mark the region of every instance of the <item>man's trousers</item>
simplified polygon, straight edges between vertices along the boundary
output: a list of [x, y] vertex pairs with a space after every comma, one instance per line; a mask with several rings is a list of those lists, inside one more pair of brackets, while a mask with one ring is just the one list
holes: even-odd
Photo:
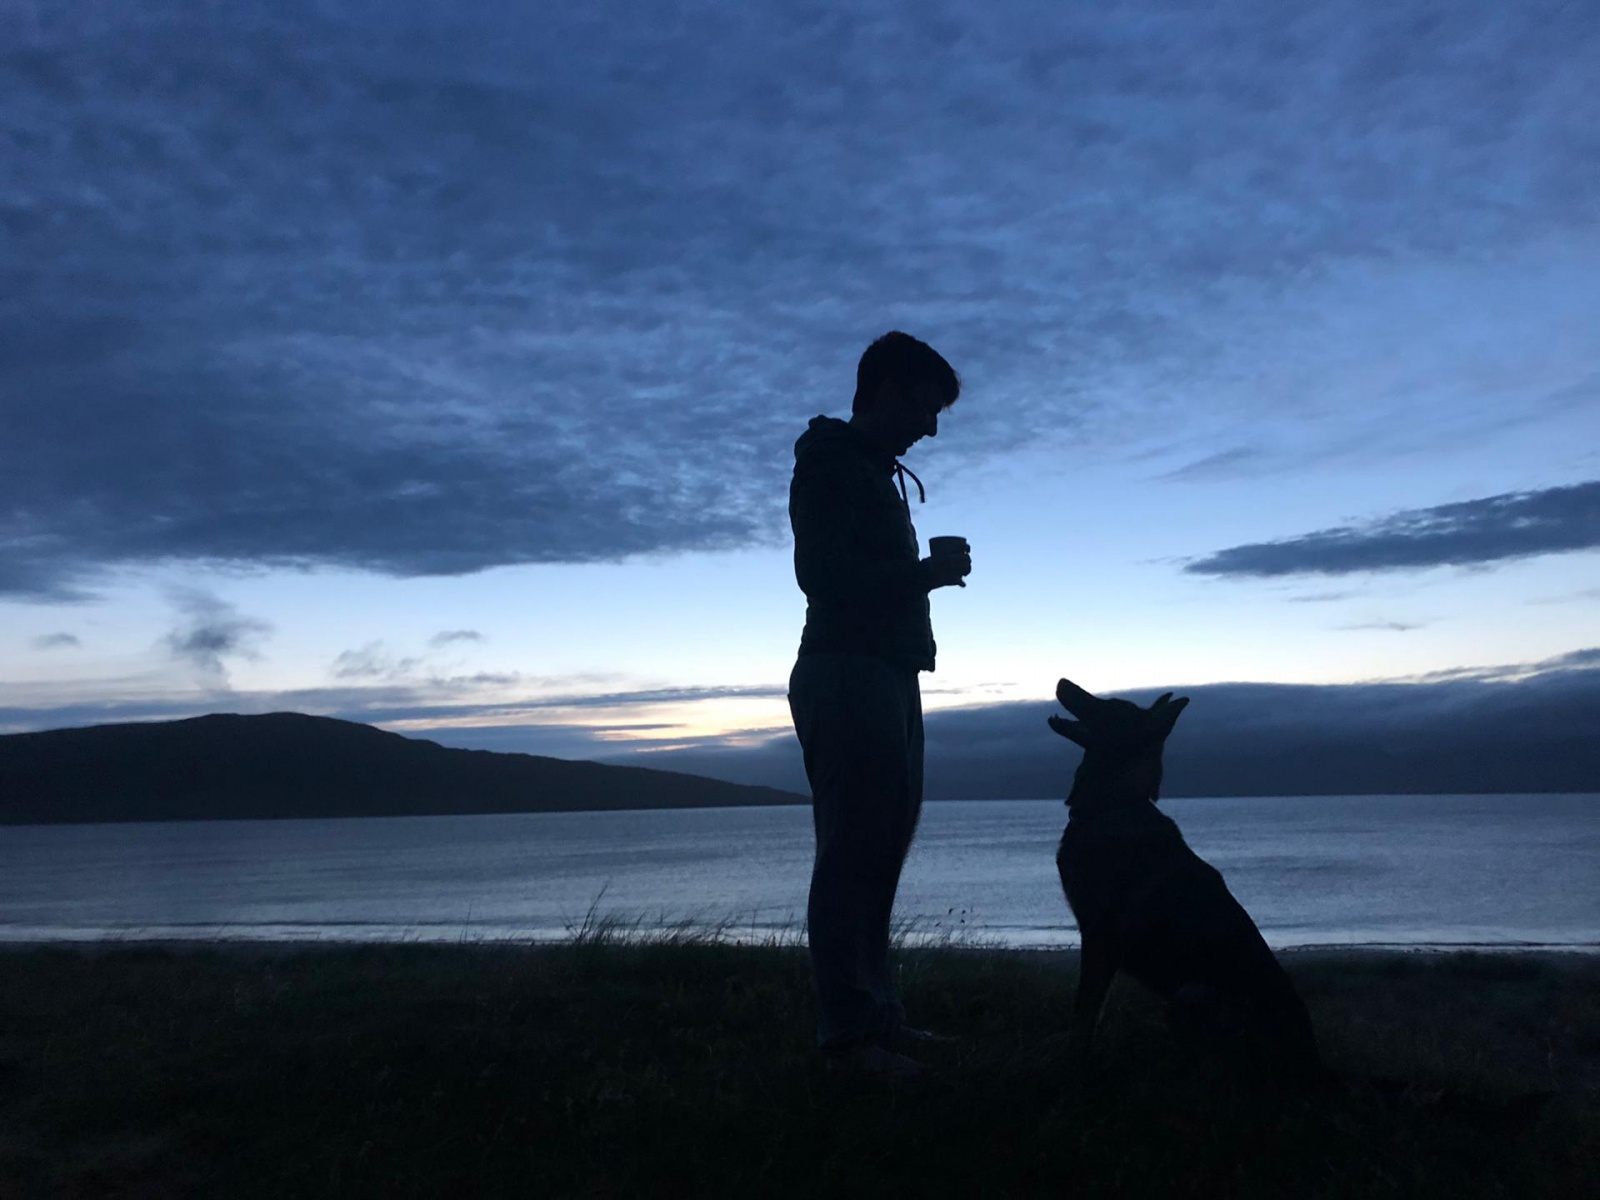
[[905, 1016], [891, 980], [888, 958], [892, 904], [920, 813], [923, 783], [923, 723], [917, 672], [863, 653], [825, 653], [800, 656], [791, 674], [788, 699], [812, 792], [816, 847], [807, 914], [810, 953], [819, 1011], [818, 1044], [826, 1049], [864, 1040], [887, 1038]]

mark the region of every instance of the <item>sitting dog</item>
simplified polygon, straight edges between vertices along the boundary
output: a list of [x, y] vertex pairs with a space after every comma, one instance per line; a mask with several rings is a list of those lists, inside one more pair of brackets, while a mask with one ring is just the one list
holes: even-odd
[[1162, 777], [1162, 746], [1189, 700], [1165, 694], [1145, 709], [1125, 700], [1099, 698], [1063, 678], [1055, 694], [1076, 721], [1049, 717], [1050, 728], [1085, 749], [1067, 803], [1070, 815], [1056, 856], [1061, 883], [1082, 935], [1081, 969], [1067, 1044], [1081, 1064], [1087, 1058], [1090, 1040], [1108, 987], [1119, 968], [1170, 1001], [1176, 1018], [1223, 1003], [1246, 1018], [1247, 1028], [1283, 1074], [1304, 1079], [1322, 1079], [1323, 1069], [1306, 1008], [1249, 915], [1227, 889], [1221, 874], [1189, 849], [1175, 823], [1155, 808]]

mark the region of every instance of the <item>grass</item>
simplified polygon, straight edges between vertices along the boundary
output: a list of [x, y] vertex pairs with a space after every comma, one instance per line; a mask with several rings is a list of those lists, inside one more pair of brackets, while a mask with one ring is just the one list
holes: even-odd
[[646, 940], [625, 924], [592, 919], [562, 946], [31, 949], [0, 954], [0, 1196], [506, 1196], [773, 1195], [1600, 1196], [1600, 958], [1525, 955], [1299, 954], [1287, 957], [1333, 1065], [1353, 1077], [1391, 1080], [1324, 1100], [1276, 1092], [1173, 1045], [1159, 1005], [1126, 980], [1113, 988], [1092, 1073], [1074, 1079], [1040, 1046], [1059, 1031], [1074, 980], [1075, 956], [932, 946], [899, 951], [902, 992], [916, 1021], [963, 1035], [932, 1084], [898, 1089], [821, 1070], [810, 1047], [811, 1003], [804, 949], [789, 943], [740, 947], [692, 931]]

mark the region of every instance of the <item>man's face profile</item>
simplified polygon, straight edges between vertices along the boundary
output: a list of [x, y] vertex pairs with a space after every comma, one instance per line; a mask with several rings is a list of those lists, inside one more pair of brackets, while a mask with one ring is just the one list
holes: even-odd
[[941, 398], [936, 387], [925, 385], [918, 387], [886, 385], [882, 398], [883, 427], [886, 438], [896, 455], [902, 454], [923, 437], [937, 437], [938, 416], [941, 405]]

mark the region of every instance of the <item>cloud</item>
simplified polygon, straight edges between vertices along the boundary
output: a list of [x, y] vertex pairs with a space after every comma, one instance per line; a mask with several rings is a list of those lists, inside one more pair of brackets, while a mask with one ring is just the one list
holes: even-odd
[[441, 631], [428, 640], [431, 648], [440, 648], [447, 645], [463, 642], [482, 642], [486, 640], [480, 631], [464, 629]]
[[396, 658], [390, 654], [381, 641], [374, 641], [358, 649], [344, 651], [339, 654], [332, 665], [331, 672], [336, 679], [400, 679], [411, 673], [420, 662], [416, 657]]
[[[556, 722], [542, 722], [537, 724], [457, 726], [431, 730], [400, 730], [410, 736], [420, 736], [456, 748], [530, 754], [580, 760], [594, 760], [598, 757], [614, 754], [616, 744], [600, 741], [606, 734], [624, 731], [633, 734], [651, 727], [638, 725], [602, 726]], [[635, 760], [630, 760], [630, 765], [649, 765]]]
[[235, 606], [209, 593], [196, 589], [175, 589], [170, 595], [180, 619], [175, 628], [163, 639], [163, 643], [172, 656], [193, 666], [203, 675], [225, 685], [226, 681], [225, 659], [232, 657], [256, 658], [258, 643], [273, 629], [269, 622], [240, 614]]
[[1586, 669], [1600, 667], [1600, 648], [1586, 648], [1569, 652], [1546, 661], [1541, 666], [1543, 671]]
[[1359, 572], [1481, 565], [1544, 554], [1600, 549], [1600, 480], [1570, 486], [1493, 496], [1482, 499], [1402, 512], [1375, 522], [1332, 528], [1285, 540], [1231, 547], [1185, 565], [1187, 573], [1221, 576], [1271, 577], [1295, 574], [1344, 575]]
[[433, 681], [410, 688], [381, 689], [309, 689], [274, 694], [270, 702], [275, 707], [305, 707], [310, 711], [380, 723], [446, 721], [459, 724], [478, 719], [498, 725], [513, 724], [518, 717], [538, 718], [540, 714], [570, 715], [610, 710], [623, 714], [636, 709], [734, 699], [776, 700], [787, 696], [785, 685], [743, 685], [659, 688], [612, 692], [554, 691], [512, 699], [485, 701], [464, 697], [461, 693], [486, 683], [499, 686], [518, 681], [532, 692], [539, 682], [492, 674], [480, 674]]
[[1600, 50], [1600, 13], [1575, 3], [1191, 4], [1072, 6], [866, 3], [828, 14], [809, 6], [633, 3], [521, 7], [132, 0], [83, 12], [36, 4], [0, 48], [0, 228], [8, 248], [0, 274], [0, 593], [37, 599], [79, 598], [113, 567], [173, 561], [348, 567], [406, 577], [761, 544], [781, 537], [788, 448], [806, 416], [845, 403], [858, 349], [891, 322], [933, 339], [988, 399], [963, 408], [961, 444], [930, 447], [931, 459], [978, 459], [1107, 421], [1107, 384], [1136, 376], [1140, 395], [1191, 389], [1216, 363], [1207, 317], [1240, 290], [1281, 288], [1343, 261], [1489, 255], [1589, 230], [1600, 170], [1590, 65]]
[[1534, 598], [1529, 600], [1528, 604], [1539, 605], [1578, 603], [1586, 603], [1600, 601], [1600, 587], [1595, 587], [1564, 594]]
[[1407, 622], [1395, 620], [1375, 620], [1365, 622], [1345, 624], [1338, 626], [1339, 630], [1350, 631], [1408, 632], [1427, 627], [1425, 622]]
[[[379, 645], [373, 674], [355, 672], [338, 686], [274, 691], [228, 693], [229, 711], [252, 713], [298, 711], [376, 724], [426, 728], [437, 727], [484, 728], [512, 728], [519, 723], [541, 727], [566, 722], [589, 729], [640, 727], [634, 714], [643, 709], [731, 699], [781, 699], [787, 694], [785, 685], [751, 685], [661, 688], [606, 692], [575, 690], [591, 680], [485, 673], [425, 679], [407, 678], [383, 670], [386, 659]], [[200, 715], [215, 709], [215, 695], [171, 696], [85, 701], [74, 699], [48, 705], [6, 705], [0, 692], [0, 730], [21, 731], [122, 721], [161, 720]], [[482, 700], [483, 689], [514, 687], [524, 689], [524, 696], [511, 699]], [[81, 694], [104, 694], [110, 690], [103, 682], [83, 686]], [[368, 661], [357, 650], [348, 661], [358, 669]], [[608, 711], [616, 714], [611, 722], [594, 718]]]
[[31, 643], [32, 647], [37, 650], [45, 650], [82, 647], [81, 640], [74, 634], [62, 632], [43, 635], [34, 638]]
[[1194, 482], [1231, 478], [1261, 465], [1266, 457], [1265, 453], [1260, 447], [1236, 447], [1213, 453], [1163, 474], [1160, 478], [1167, 481]]
[[1565, 672], [1589, 670], [1600, 666], [1600, 648], [1588, 648], [1571, 651], [1534, 664], [1508, 664], [1492, 666], [1463, 667], [1431, 672], [1397, 682], [1407, 683], [1432, 683], [1450, 681], [1503, 682], [1517, 682], [1540, 675], [1559, 675]]
[[469, 675], [452, 677], [452, 681], [467, 686], [507, 686], [524, 681], [524, 677], [518, 672], [498, 672], [482, 671]]

